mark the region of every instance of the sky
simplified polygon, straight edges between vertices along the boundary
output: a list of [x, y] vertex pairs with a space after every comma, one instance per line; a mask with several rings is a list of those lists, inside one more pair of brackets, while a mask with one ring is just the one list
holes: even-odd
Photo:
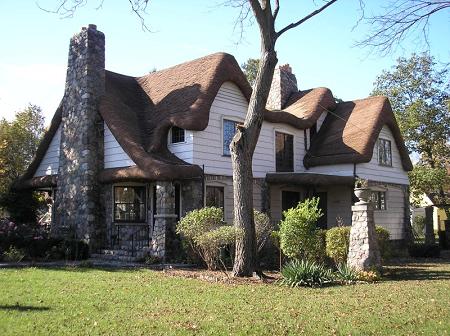
[[[0, 116], [11, 120], [16, 112], [23, 109], [30, 103], [41, 107], [48, 124], [63, 95], [70, 38], [88, 24], [94, 24], [106, 35], [106, 69], [131, 76], [141, 76], [155, 69], [162, 69], [219, 51], [231, 53], [241, 65], [248, 59], [259, 57], [259, 34], [256, 24], [246, 26], [241, 40], [240, 29], [234, 27], [239, 10], [219, 5], [224, 0], [152, 0], [148, 8], [148, 15], [144, 17], [152, 32], [142, 30], [139, 19], [131, 12], [128, 0], [104, 0], [101, 8], [97, 8], [102, 0], [88, 0], [87, 5], [78, 9], [73, 18], [61, 18], [57, 14], [45, 12], [40, 7], [53, 10], [60, 0], [0, 0], [0, 7]], [[393, 53], [386, 56], [370, 54], [369, 50], [354, 46], [355, 42], [366, 35], [368, 27], [362, 24], [354, 27], [360, 16], [358, 0], [340, 0], [301, 26], [288, 32], [277, 41], [277, 52], [280, 66], [289, 62], [297, 78], [299, 90], [322, 86], [330, 88], [335, 96], [344, 100], [363, 98], [370, 94], [376, 77], [382, 70], [391, 68], [399, 57], [409, 57], [412, 52], [422, 52], [426, 46], [414, 39], [408, 40]], [[450, 29], [449, 12], [435, 14], [430, 23], [430, 53], [440, 62], [450, 62]], [[309, 13], [314, 7], [313, 1], [287, 1], [282, 0], [277, 29]], [[388, 0], [367, 1], [366, 12], [378, 11]]]

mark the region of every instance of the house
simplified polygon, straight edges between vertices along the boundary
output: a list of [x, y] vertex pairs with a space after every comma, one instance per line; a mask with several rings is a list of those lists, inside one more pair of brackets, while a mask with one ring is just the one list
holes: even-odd
[[[85, 240], [95, 250], [111, 246], [136, 249], [148, 248], [155, 256], [175, 258], [179, 242], [175, 233], [176, 221], [187, 212], [205, 205], [216, 205], [224, 208], [225, 221], [233, 223], [232, 171], [229, 146], [237, 126], [244, 121], [251, 88], [234, 57], [224, 53], [217, 53], [139, 77], [132, 77], [104, 70], [104, 35], [91, 24], [71, 39], [65, 94], [33, 161], [16, 187], [46, 190], [54, 195], [52, 232], [56, 235], [71, 236]], [[272, 220], [279, 221], [283, 212], [304, 198], [316, 195], [325, 214], [318, 225], [324, 228], [334, 227], [340, 221], [350, 225], [354, 180], [356, 176], [369, 179], [372, 188], [376, 223], [387, 228], [393, 240], [404, 241], [409, 224], [408, 179], [407, 172], [412, 166], [387, 97], [374, 97], [348, 102], [336, 103], [331, 91], [325, 87], [298, 91], [296, 78], [289, 65], [276, 68], [260, 136], [253, 158], [253, 196], [255, 208], [270, 213]]]

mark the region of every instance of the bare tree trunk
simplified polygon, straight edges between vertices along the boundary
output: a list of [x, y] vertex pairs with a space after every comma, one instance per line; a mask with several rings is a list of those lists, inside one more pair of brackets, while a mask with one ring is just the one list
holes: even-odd
[[257, 258], [257, 246], [255, 231], [253, 212], [253, 185], [252, 160], [255, 147], [258, 140], [261, 127], [263, 120], [265, 107], [273, 76], [274, 70], [278, 60], [272, 45], [262, 52], [260, 65], [255, 87], [251, 97], [245, 122], [243, 127], [239, 127], [235, 136], [231, 144], [231, 155], [233, 170], [234, 212], [234, 218], [236, 227], [240, 228], [244, 231], [244, 235], [236, 241], [236, 252], [233, 273], [234, 276], [252, 276], [254, 271], [259, 270], [259, 264]]

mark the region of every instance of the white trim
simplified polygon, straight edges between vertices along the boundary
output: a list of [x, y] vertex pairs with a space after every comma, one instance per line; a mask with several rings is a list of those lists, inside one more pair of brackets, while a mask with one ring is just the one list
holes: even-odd
[[[182, 129], [184, 132], [184, 141], [182, 142], [172, 142], [172, 128], [175, 126], [173, 126], [169, 129], [167, 143], [172, 146], [182, 145], [187, 144], [187, 134], [186, 129], [179, 127], [178, 128]], [[176, 125], [175, 127], [177, 127]]]

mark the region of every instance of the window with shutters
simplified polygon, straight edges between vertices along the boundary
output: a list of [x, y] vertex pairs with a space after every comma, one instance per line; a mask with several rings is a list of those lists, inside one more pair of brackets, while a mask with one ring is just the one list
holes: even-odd
[[294, 165], [293, 142], [293, 135], [280, 132], [275, 132], [276, 170], [278, 172], [294, 172]]

